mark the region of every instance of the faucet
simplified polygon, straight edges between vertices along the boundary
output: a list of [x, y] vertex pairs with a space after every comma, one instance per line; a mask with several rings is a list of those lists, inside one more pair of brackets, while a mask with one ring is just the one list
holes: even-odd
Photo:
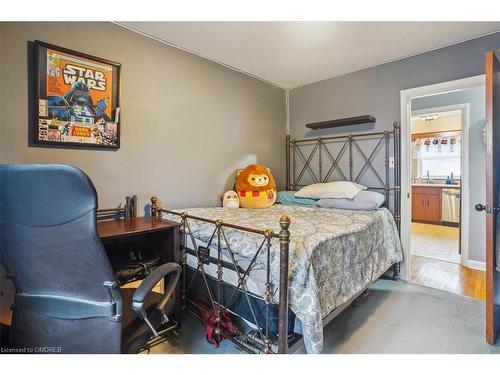
[[430, 184], [430, 177], [429, 170], [427, 170], [426, 179], [427, 177], [427, 184]]

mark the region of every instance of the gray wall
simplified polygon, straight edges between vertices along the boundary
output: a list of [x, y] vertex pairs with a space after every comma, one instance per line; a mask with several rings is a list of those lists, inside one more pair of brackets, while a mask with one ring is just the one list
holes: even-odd
[[[97, 186], [100, 207], [116, 206], [124, 200], [124, 195], [139, 194], [140, 205], [145, 205], [152, 193], [157, 194], [166, 207], [188, 207], [220, 204], [218, 195], [232, 185], [232, 176], [235, 170], [251, 162], [259, 162], [270, 167], [280, 186], [284, 185], [285, 94], [283, 90], [194, 55], [173, 48], [110, 23], [0, 23], [0, 106], [0, 163], [69, 163], [83, 169]], [[121, 148], [117, 151], [87, 151], [28, 147], [27, 42], [36, 39], [122, 63], [121, 96], [121, 117], [122, 127]]]
[[412, 110], [416, 110], [447, 106], [457, 104], [469, 103], [469, 127], [468, 132], [469, 152], [469, 231], [471, 235], [469, 238], [469, 259], [482, 262], [486, 260], [485, 256], [486, 252], [485, 241], [478, 240], [485, 238], [486, 230], [485, 216], [484, 212], [477, 212], [474, 208], [475, 203], [484, 203], [486, 199], [486, 179], [485, 146], [483, 129], [485, 125], [485, 87], [478, 87], [461, 91], [431, 96], [412, 100], [411, 105]]
[[[484, 52], [500, 47], [500, 32], [491, 35], [371, 68], [293, 89], [290, 93], [290, 133], [293, 138], [313, 137], [339, 134], [391, 129], [393, 122], [400, 120], [400, 90], [484, 74]], [[480, 142], [480, 133], [485, 124], [479, 117], [472, 123], [472, 147], [479, 148], [477, 159], [470, 163], [478, 168], [471, 171], [470, 180], [475, 181], [475, 185], [471, 185], [470, 210], [470, 221], [473, 226], [470, 235], [469, 257], [474, 260], [484, 261], [484, 247], [475, 245], [484, 242], [484, 216], [479, 218], [473, 209], [473, 205], [482, 199], [485, 193], [484, 172], [483, 146]], [[309, 131], [304, 125], [311, 122], [354, 116], [368, 114], [376, 117], [377, 121], [375, 125], [352, 126], [318, 131]]]
[[[290, 134], [296, 138], [329, 135], [348, 132], [364, 131], [374, 129], [391, 129], [393, 121], [400, 121], [400, 90], [484, 74], [484, 52], [500, 47], [500, 32], [491, 35], [371, 68], [296, 88], [290, 91]], [[309, 131], [304, 127], [306, 123], [360, 115], [368, 114], [377, 118], [376, 126], [359, 126], [339, 128], [335, 130]]]

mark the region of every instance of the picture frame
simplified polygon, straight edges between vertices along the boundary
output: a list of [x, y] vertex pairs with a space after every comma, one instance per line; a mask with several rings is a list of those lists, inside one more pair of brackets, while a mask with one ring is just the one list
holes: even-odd
[[34, 146], [87, 149], [117, 150], [120, 148], [121, 123], [120, 118], [120, 82], [121, 64], [112, 61], [40, 41], [34, 40], [34, 84], [33, 113], [31, 126], [32, 142]]

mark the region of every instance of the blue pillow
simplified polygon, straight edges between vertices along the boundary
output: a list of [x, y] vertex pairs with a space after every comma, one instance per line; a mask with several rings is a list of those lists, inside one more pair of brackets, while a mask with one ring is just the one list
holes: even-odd
[[375, 210], [379, 208], [383, 204], [385, 200], [385, 196], [383, 194], [373, 191], [362, 190], [352, 199], [342, 198], [338, 198], [320, 199], [317, 203], [317, 207], [330, 208], [344, 209], [351, 210]]
[[277, 194], [277, 201], [282, 204], [290, 205], [294, 205], [310, 207], [316, 206], [316, 199], [304, 198], [300, 198], [295, 196], [296, 191], [279, 191]]

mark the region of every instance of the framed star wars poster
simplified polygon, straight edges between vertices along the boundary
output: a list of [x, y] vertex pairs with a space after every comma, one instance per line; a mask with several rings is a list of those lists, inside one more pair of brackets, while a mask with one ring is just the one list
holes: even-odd
[[35, 85], [34, 122], [32, 131], [34, 144], [39, 146], [84, 148], [95, 149], [118, 149], [120, 145], [120, 113], [119, 98], [120, 64], [115, 62], [41, 42], [35, 40]]

